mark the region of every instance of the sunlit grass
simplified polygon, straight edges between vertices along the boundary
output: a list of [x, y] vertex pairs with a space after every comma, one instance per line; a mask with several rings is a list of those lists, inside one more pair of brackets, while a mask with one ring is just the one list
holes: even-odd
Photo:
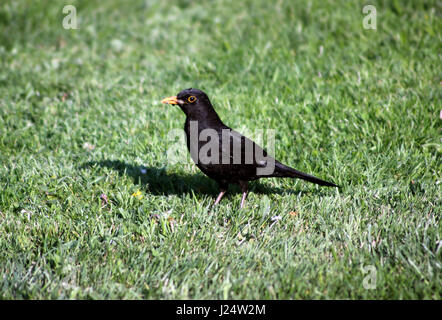
[[[79, 30], [62, 29], [64, 1], [7, 1], [0, 4], [0, 217], [0, 298], [66, 299], [70, 298], [187, 299], [344, 299], [351, 298], [378, 299], [441, 298], [441, 214], [440, 55], [440, 8], [435, 1], [377, 1], [377, 30], [362, 29], [362, 2], [342, 1], [225, 1], [212, 2], [173, 1], [70, 1], [77, 9]], [[267, 128], [276, 130], [275, 157], [290, 166], [344, 186], [339, 190], [319, 187], [299, 180], [271, 179], [254, 183], [244, 210], [239, 209], [241, 195], [234, 187], [218, 207], [211, 207], [218, 188], [193, 165], [168, 163], [168, 131], [183, 128], [184, 116], [178, 108], [159, 104], [160, 100], [191, 86], [207, 91], [224, 123], [245, 133]], [[367, 289], [363, 286], [365, 266], [376, 267], [376, 289]]]

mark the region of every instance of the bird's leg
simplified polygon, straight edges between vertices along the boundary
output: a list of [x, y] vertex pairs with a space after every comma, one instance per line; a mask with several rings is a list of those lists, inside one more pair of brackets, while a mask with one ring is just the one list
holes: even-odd
[[220, 189], [220, 192], [216, 199], [214, 203], [214, 205], [217, 205], [221, 200], [224, 195], [227, 191], [228, 187], [228, 183], [220, 182], [222, 181], [217, 181]]
[[219, 203], [226, 192], [226, 190], [222, 190], [219, 194], [214, 203], [214, 205], [217, 205]]
[[244, 206], [245, 200], [247, 196], [247, 192], [243, 192], [241, 203], [240, 209], [241, 208], [245, 207]]
[[242, 196], [240, 209], [244, 207], [245, 200], [247, 196], [248, 192], [248, 182], [246, 181], [239, 181], [239, 184], [243, 193]]

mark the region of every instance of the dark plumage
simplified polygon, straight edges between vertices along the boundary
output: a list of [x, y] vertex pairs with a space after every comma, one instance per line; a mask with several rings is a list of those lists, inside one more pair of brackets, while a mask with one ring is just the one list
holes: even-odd
[[235, 183], [241, 187], [243, 194], [241, 204], [242, 209], [247, 194], [248, 182], [254, 180], [265, 177], [282, 177], [299, 178], [323, 186], [338, 187], [333, 183], [325, 181], [287, 166], [268, 156], [266, 151], [249, 139], [223, 124], [213, 107], [208, 97], [203, 91], [191, 88], [182, 91], [176, 96], [170, 97], [162, 100], [163, 103], [178, 105], [186, 115], [186, 119], [184, 128], [187, 139], [187, 145], [193, 160], [201, 171], [218, 183], [220, 187], [220, 193], [214, 204], [218, 204], [230, 184]]

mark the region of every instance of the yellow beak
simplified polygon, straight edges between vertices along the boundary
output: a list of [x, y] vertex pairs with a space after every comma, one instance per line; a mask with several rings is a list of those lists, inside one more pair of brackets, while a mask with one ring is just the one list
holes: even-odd
[[167, 104], [177, 105], [178, 103], [178, 101], [177, 96], [170, 96], [172, 97], [168, 97], [162, 100], [161, 102]]

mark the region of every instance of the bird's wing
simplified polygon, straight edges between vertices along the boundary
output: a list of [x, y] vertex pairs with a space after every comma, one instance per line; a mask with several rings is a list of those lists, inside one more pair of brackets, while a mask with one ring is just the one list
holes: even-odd
[[227, 127], [228, 131], [228, 135], [224, 134], [225, 136], [221, 138], [223, 140], [228, 136], [230, 142], [230, 146], [228, 143], [221, 143], [220, 150], [224, 155], [228, 155], [232, 164], [241, 160], [241, 164], [247, 164], [252, 165], [256, 167], [265, 167], [269, 158], [266, 151], [253, 141], [244, 136], [238, 132], [234, 130]]

